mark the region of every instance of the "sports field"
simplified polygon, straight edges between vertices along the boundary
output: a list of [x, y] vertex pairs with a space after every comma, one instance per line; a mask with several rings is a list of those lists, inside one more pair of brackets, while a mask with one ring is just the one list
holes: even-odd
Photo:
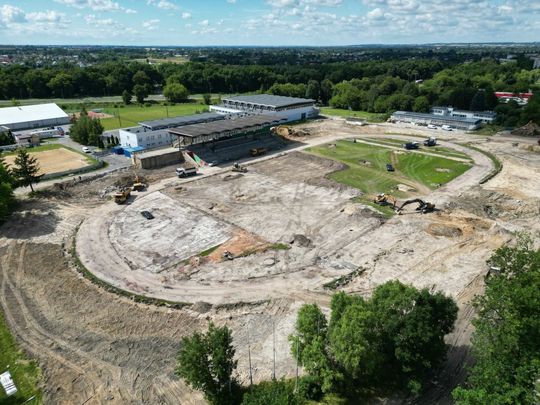
[[[91, 165], [96, 162], [95, 160], [90, 157], [59, 145], [51, 144], [30, 149], [29, 152], [30, 156], [35, 157], [41, 170], [39, 174], [48, 174], [57, 173], [77, 169]], [[13, 165], [17, 154], [12, 153], [4, 157], [7, 164]]]
[[197, 103], [185, 103], [166, 106], [160, 104], [147, 106], [133, 104], [116, 108], [108, 107], [102, 109], [104, 113], [114, 116], [113, 118], [106, 118], [101, 120], [105, 130], [109, 130], [139, 125], [138, 122], [149, 120], [160, 119], [170, 117], [200, 113], [208, 111], [208, 106]]
[[[332, 173], [328, 177], [338, 182], [360, 189], [365, 195], [362, 199], [366, 202], [371, 201], [374, 195], [381, 193], [387, 193], [402, 198], [418, 193], [424, 194], [450, 181], [459, 176], [469, 169], [472, 165], [462, 162], [437, 156], [433, 156], [393, 149], [385, 147], [361, 143], [355, 143], [350, 140], [343, 140], [335, 143], [314, 147], [307, 150], [307, 152], [345, 163], [349, 168]], [[388, 163], [392, 164], [395, 170], [394, 172], [388, 172], [385, 167]]]

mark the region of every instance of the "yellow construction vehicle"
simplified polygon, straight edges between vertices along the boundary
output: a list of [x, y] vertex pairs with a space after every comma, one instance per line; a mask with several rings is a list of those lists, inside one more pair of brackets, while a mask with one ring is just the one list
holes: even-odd
[[251, 156], [254, 157], [259, 156], [265, 154], [268, 150], [268, 148], [252, 148], [250, 151]]
[[406, 200], [397, 210], [398, 214], [401, 214], [402, 209], [407, 205], [415, 203], [419, 204], [415, 211], [419, 211], [423, 214], [430, 213], [434, 211], [435, 211], [435, 204], [434, 204], [430, 202], [426, 202], [420, 199], [417, 198], [415, 199]]
[[383, 193], [381, 193], [374, 198], [373, 202], [381, 206], [391, 206], [394, 208], [396, 207], [397, 201], [395, 197], [391, 195]]
[[131, 193], [131, 188], [127, 187], [120, 191], [116, 193], [115, 192], [114, 199], [115, 203], [120, 204], [124, 204], [127, 200], [129, 197]]
[[142, 183], [138, 175], [137, 175], [133, 184], [132, 189], [134, 191], [143, 191], [147, 188], [146, 184]]
[[247, 172], [247, 168], [244, 166], [238, 163], [234, 163], [233, 168], [232, 166], [232, 171], [234, 172], [245, 173]]

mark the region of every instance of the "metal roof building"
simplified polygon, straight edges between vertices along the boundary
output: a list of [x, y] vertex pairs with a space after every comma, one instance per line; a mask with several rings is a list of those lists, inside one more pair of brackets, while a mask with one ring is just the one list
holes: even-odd
[[0, 108], [0, 126], [4, 126], [14, 131], [21, 130], [69, 124], [70, 120], [69, 116], [55, 103]]
[[394, 121], [414, 123], [427, 125], [431, 124], [440, 126], [447, 125], [455, 129], [470, 130], [478, 129], [482, 125], [482, 120], [478, 118], [466, 118], [453, 116], [433, 114], [402, 111], [397, 111], [391, 115], [391, 120]]
[[286, 120], [285, 118], [273, 116], [261, 115], [254, 115], [241, 118], [183, 126], [178, 128], [173, 128], [169, 129], [169, 133], [174, 136], [178, 136], [180, 141], [180, 145], [188, 146], [217, 140], [234, 136], [238, 134], [257, 131], [273, 125], [276, 125]]
[[140, 122], [139, 124], [143, 127], [149, 130], [153, 131], [157, 130], [170, 128], [199, 123], [216, 121], [217, 120], [222, 120], [226, 118], [223, 114], [211, 113], [208, 112], [206, 113], [197, 114], [185, 116], [179, 116], [171, 118], [161, 119], [149, 121]]

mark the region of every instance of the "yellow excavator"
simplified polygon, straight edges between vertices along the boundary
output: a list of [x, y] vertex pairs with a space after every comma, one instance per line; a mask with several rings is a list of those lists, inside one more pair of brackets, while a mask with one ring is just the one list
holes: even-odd
[[137, 175], [133, 184], [132, 189], [134, 191], [143, 191], [147, 188], [146, 184], [142, 183], [141, 180], [138, 175]]
[[127, 200], [129, 197], [131, 193], [131, 188], [129, 187], [127, 187], [122, 190], [114, 194], [114, 199], [115, 203], [120, 204], [124, 204]]
[[421, 200], [422, 199], [415, 198], [417, 199], [413, 199], [407, 200], [398, 208], [396, 210], [398, 214], [401, 214], [402, 209], [407, 205], [411, 204], [418, 203], [418, 208], [417, 206], [416, 211], [420, 211], [423, 214], [430, 213], [434, 211], [435, 211], [435, 204]]
[[381, 193], [382, 194], [378, 194], [374, 199], [373, 202], [381, 206], [391, 206], [394, 208], [396, 207], [397, 201], [395, 197], [389, 194]]

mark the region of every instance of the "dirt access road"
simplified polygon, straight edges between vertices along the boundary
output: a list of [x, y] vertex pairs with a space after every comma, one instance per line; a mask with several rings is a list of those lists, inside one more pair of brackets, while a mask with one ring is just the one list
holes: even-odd
[[[479, 165], [428, 197], [444, 209], [437, 214], [421, 216], [411, 213], [383, 221], [375, 213], [345, 200], [351, 191], [326, 180], [324, 174], [336, 169], [331, 161], [306, 161], [293, 154], [287, 159], [264, 158], [264, 163], [251, 165], [249, 175], [225, 182], [221, 177], [224, 173], [185, 184], [177, 191], [177, 180], [154, 175], [148, 195], [159, 191], [170, 199], [195, 206], [200, 212], [271, 242], [289, 239], [292, 233], [301, 233], [309, 240], [287, 251], [251, 255], [239, 260], [190, 267], [183, 280], [175, 281], [172, 276], [164, 282], [197, 286], [220, 279], [205, 289], [241, 285], [247, 290], [255, 284], [277, 285], [254, 303], [239, 303], [235, 295], [210, 303], [199, 302], [190, 307], [177, 310], [139, 304], [107, 292], [81, 277], [70, 261], [71, 238], [80, 222], [93, 221], [97, 215], [110, 219], [116, 206], [104, 197], [126, 181], [119, 173], [51, 193], [44, 199], [23, 203], [14, 217], [0, 228], [0, 253], [3, 259], [0, 267], [1, 305], [10, 327], [24, 349], [39, 361], [45, 376], [46, 403], [69, 404], [152, 404], [203, 403], [202, 399], [172, 375], [180, 337], [205, 328], [208, 318], [233, 329], [239, 364], [239, 380], [247, 382], [247, 346], [250, 342], [256, 382], [271, 377], [274, 328], [276, 332], [277, 377], [294, 375], [294, 362], [289, 353], [287, 335], [291, 332], [298, 308], [305, 302], [316, 302], [327, 308], [330, 294], [320, 284], [363, 268], [343, 282], [343, 290], [367, 295], [379, 284], [392, 278], [445, 291], [457, 299], [461, 310], [455, 332], [446, 339], [451, 346], [446, 366], [432, 377], [437, 381], [418, 403], [448, 403], [450, 390], [464, 378], [463, 365], [469, 361], [471, 298], [482, 290], [485, 259], [500, 245], [513, 239], [512, 231], [525, 230], [540, 233], [540, 212], [537, 175], [540, 170], [540, 155], [510, 145], [516, 139], [474, 137], [477, 146], [498, 155], [504, 163], [503, 172], [482, 186], [475, 184], [491, 165], [480, 156], [470, 152]], [[309, 122], [313, 137], [300, 140], [307, 145], [326, 143], [345, 136], [384, 136], [385, 131], [397, 131], [394, 126], [352, 128], [339, 121]], [[455, 132], [443, 135], [446, 141], [463, 143], [472, 136]], [[414, 136], [423, 135], [418, 129], [398, 129]], [[276, 261], [270, 266], [263, 265], [269, 255]], [[287, 183], [294, 191], [277, 192]], [[95, 236], [97, 229], [90, 227], [87, 234]], [[325, 205], [325, 194], [335, 196]], [[105, 270], [115, 264], [104, 261]], [[88, 243], [102, 243], [90, 238]]]

